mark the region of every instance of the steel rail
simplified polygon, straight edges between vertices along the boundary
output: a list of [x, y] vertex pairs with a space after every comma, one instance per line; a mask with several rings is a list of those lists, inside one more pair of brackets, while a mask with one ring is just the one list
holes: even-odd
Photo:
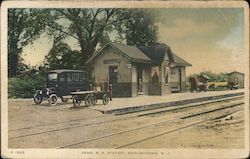
[[[101, 124], [106, 123], [117, 121], [124, 120], [124, 119], [128, 119], [129, 118], [127, 116], [121, 116], [121, 117], [117, 119], [117, 116], [116, 118], [114, 117], [113, 116], [112, 120], [105, 120], [100, 122], [92, 123], [88, 123], [81, 125], [67, 127], [55, 129], [39, 132], [26, 134], [12, 137], [9, 137], [9, 141], [10, 140], [21, 138], [33, 136], [42, 134], [49, 133], [53, 132], [66, 130], [75, 128], [80, 127], [84, 127], [97, 125]], [[135, 116], [130, 117], [129, 119], [139, 117], [141, 117], [137, 115]], [[179, 109], [177, 108], [173, 110]], [[242, 103], [244, 102], [239, 102]]]
[[[66, 148], [74, 146], [81, 144], [95, 141], [103, 139], [114, 136], [122, 134], [129, 132], [134, 131], [145, 128], [152, 126], [158, 125], [161, 124], [165, 124], [180, 120], [187, 119], [188, 117], [190, 118], [194, 116], [195, 114], [191, 115], [193, 116], [188, 115], [184, 115], [184, 116], [172, 119], [165, 121], [158, 122], [154, 123], [152, 123], [145, 125], [137, 127], [123, 131], [118, 132], [110, 134], [95, 138], [71, 144], [59, 147], [59, 149], [64, 148]], [[200, 113], [196, 113], [196, 116], [198, 116], [206, 114], [220, 110], [222, 110], [234, 107], [239, 106], [245, 103], [243, 102], [238, 102], [240, 103], [232, 104], [230, 105], [222, 108], [211, 110]]]
[[[231, 100], [234, 100], [238, 98], [242, 98], [244, 97], [240, 95], [240, 96], [229, 97], [221, 98], [222, 99], [209, 100], [201, 104], [198, 102], [197, 102], [192, 105], [187, 104], [178, 106], [169, 106], [164, 108], [172, 108], [174, 109], [162, 111], [150, 113], [146, 113], [147, 112], [149, 111], [150, 112], [159, 109], [164, 109], [162, 108], [157, 108], [149, 110], [146, 110], [141, 112], [137, 112], [132, 115], [131, 114], [120, 118], [116, 120], [128, 119], [126, 118], [130, 117], [131, 118], [138, 117], [142, 116], [155, 114], [162, 113], [170, 111], [182, 109], [199, 106], [202, 105], [214, 103]], [[104, 118], [105, 120], [106, 116], [100, 115], [98, 116], [86, 118], [80, 118], [66, 121], [50, 123], [46, 124], [37, 125], [26, 127], [14, 129], [10, 129], [9, 132], [20, 131], [20, 130], [36, 128], [48, 126], [61, 124], [66, 123], [74, 122], [78, 121], [94, 119], [103, 118]], [[82, 125], [85, 126], [90, 124], [85, 124], [87, 125]], [[116, 118], [118, 117], [114, 117], [112, 118]], [[114, 121], [115, 120], [110, 120], [112, 121]], [[109, 120], [107, 121], [108, 123], [109, 121]], [[145, 112], [145, 113], [141, 113], [144, 112]], [[102, 121], [101, 123], [103, 123]], [[96, 124], [98, 124], [97, 122]], [[140, 115], [137, 115], [138, 114]]]
[[[197, 121], [190, 124], [185, 125], [181, 127], [174, 129], [164, 132], [158, 134], [145, 138], [135, 141], [132, 142], [115, 148], [116, 149], [124, 148], [132, 145], [140, 143], [146, 141], [159, 137], [161, 137], [161, 136], [175, 132], [177, 132], [184, 129], [191, 127], [196, 126], [202, 123], [205, 123], [212, 120], [223, 118], [229, 115], [232, 115], [239, 112], [239, 111], [243, 111], [242, 110], [238, 110], [236, 111], [235, 111], [231, 113], [224, 115], [223, 115], [213, 118], [202, 120]], [[200, 115], [199, 113], [198, 115]], [[188, 118], [190, 118], [189, 116]]]

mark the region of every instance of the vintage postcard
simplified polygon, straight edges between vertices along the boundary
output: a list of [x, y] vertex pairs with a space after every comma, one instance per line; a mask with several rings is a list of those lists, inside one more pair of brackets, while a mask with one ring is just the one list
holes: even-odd
[[73, 158], [96, 159], [131, 159], [198, 158], [249, 158], [249, 5], [244, 1], [87, 1], [4, 1], [1, 5], [1, 158]]

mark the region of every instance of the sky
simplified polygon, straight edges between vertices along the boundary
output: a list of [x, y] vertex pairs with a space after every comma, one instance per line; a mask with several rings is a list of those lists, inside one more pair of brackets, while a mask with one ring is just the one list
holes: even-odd
[[[218, 73], [221, 72], [228, 72], [235, 71], [244, 72], [244, 48], [244, 32], [243, 9], [239, 8], [166, 8], [162, 9], [158, 9], [154, 10], [156, 17], [156, 24], [158, 28], [158, 35], [159, 41], [170, 46], [173, 52], [187, 61], [193, 65], [187, 68], [187, 75], [204, 71], [210, 71]], [[42, 64], [44, 57], [49, 51], [52, 45], [52, 41], [49, 40], [45, 34], [31, 44], [24, 48], [23, 53], [24, 62], [31, 65], [38, 65]], [[80, 50], [79, 45], [75, 39], [69, 38], [67, 41], [72, 49]]]

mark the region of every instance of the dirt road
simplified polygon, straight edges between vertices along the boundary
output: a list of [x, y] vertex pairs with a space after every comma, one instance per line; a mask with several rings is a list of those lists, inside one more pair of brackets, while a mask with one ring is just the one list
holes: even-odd
[[[227, 101], [216, 103], [203, 105], [199, 107], [191, 107], [178, 110], [173, 110], [159, 114], [143, 115], [144, 112], [122, 115], [103, 114], [98, 111], [83, 107], [76, 109], [72, 108], [72, 103], [66, 104], [60, 104], [50, 108], [46, 103], [40, 106], [34, 105], [32, 100], [9, 100], [9, 148], [204, 148], [225, 149], [223, 148], [237, 149], [244, 148], [244, 117], [243, 104], [236, 104], [240, 101]], [[219, 111], [213, 111], [218, 108], [222, 109]], [[230, 104], [235, 106], [228, 107]]]

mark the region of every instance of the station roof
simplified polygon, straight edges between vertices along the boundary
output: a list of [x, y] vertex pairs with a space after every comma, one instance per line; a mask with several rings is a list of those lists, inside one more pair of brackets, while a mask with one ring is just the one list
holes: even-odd
[[170, 60], [168, 61], [175, 63], [175, 65], [180, 66], [192, 66], [192, 65], [174, 53], [173, 53], [171, 49], [168, 45], [164, 44], [155, 44], [157, 45], [140, 46], [139, 49], [144, 53], [151, 59], [156, 63], [161, 63], [164, 59], [165, 55], [167, 55], [166, 58], [166, 60]]
[[233, 74], [233, 73], [245, 75], [242, 73], [237, 71], [233, 71], [233, 72], [228, 73], [228, 75]]
[[153, 61], [148, 57], [141, 51], [137, 48], [138, 47], [128, 45], [120, 44], [111, 42], [107, 44], [103, 47], [103, 48], [96, 52], [86, 63], [88, 63], [92, 61], [96, 56], [98, 56], [105, 47], [109, 46], [118, 51], [119, 52], [120, 52], [127, 57], [132, 61], [135, 62], [146, 63], [150, 63]]
[[152, 62], [152, 60], [139, 49], [137, 47], [128, 45], [120, 44], [111, 42], [110, 45], [121, 51], [123, 51], [121, 52], [125, 54], [130, 58], [131, 58], [132, 61], [137, 62]]
[[165, 44], [160, 44], [144, 46], [139, 46], [139, 47], [128, 45], [120, 44], [111, 42], [107, 44], [103, 47], [103, 48], [96, 52], [86, 63], [88, 63], [92, 61], [96, 56], [98, 56], [105, 47], [109, 46], [120, 52], [130, 59], [131, 61], [141, 63], [154, 63], [158, 64], [162, 62], [164, 59], [165, 55], [167, 55], [165, 60], [169, 60], [171, 62], [175, 63], [175, 65], [180, 66], [192, 66], [192, 65], [172, 52], [170, 47]]
[[173, 53], [174, 63], [178, 66], [192, 66], [192, 64], [191, 64], [180, 57]]

